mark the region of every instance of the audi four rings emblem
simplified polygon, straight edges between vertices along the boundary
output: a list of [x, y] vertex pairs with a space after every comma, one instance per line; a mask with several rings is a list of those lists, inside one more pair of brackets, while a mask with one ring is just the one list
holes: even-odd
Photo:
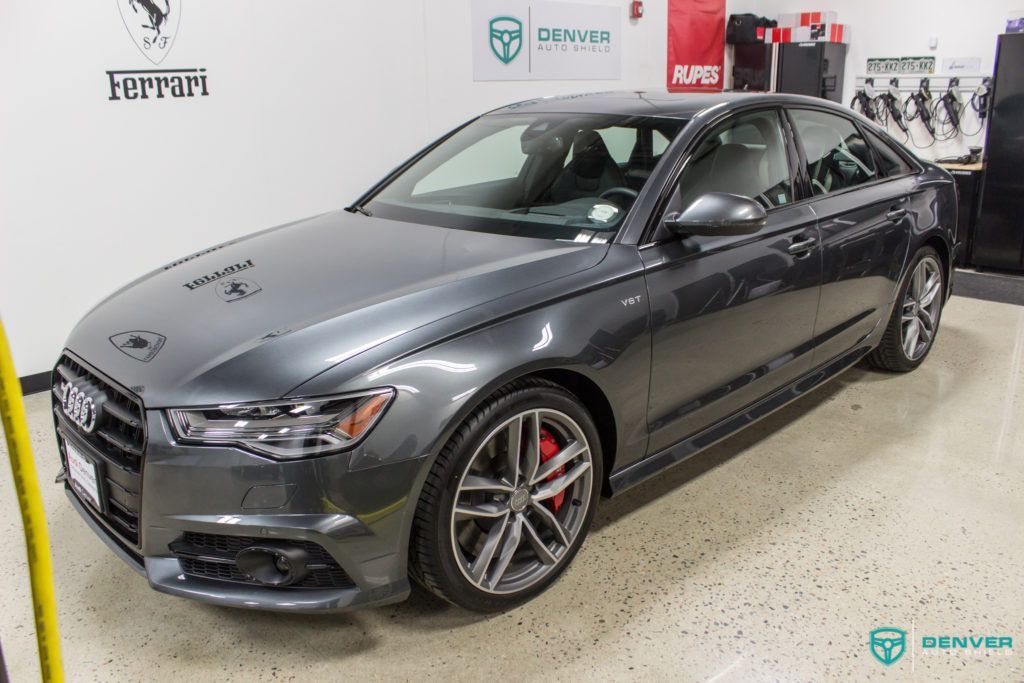
[[79, 387], [67, 382], [62, 385], [62, 407], [65, 415], [87, 433], [91, 433], [95, 430], [98, 420], [102, 401], [96, 400], [102, 396], [101, 392], [90, 385]]

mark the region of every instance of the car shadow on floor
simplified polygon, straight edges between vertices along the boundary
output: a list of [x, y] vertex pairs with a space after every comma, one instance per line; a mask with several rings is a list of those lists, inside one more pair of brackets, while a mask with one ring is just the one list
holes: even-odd
[[[641, 507], [649, 505], [666, 495], [675, 493], [687, 484], [726, 463], [738, 455], [755, 447], [763, 440], [799, 421], [807, 414], [831, 399], [843, 390], [845, 383], [833, 381], [734, 434], [720, 442], [659, 473], [655, 476], [612, 498], [602, 500], [597, 510], [592, 528], [596, 531], [616, 522], [625, 515]], [[856, 368], [842, 375], [849, 380], [851, 373], [876, 373]]]
[[[678, 492], [681, 488], [761, 443], [773, 435], [795, 425], [819, 407], [840, 395], [849, 386], [893, 382], [894, 388], [909, 387], [906, 381], [907, 374], [882, 370], [873, 367], [865, 359], [810, 393], [798, 399], [759, 421], [747, 426], [718, 443], [665, 470], [648, 480], [610, 499], [603, 499], [597, 511], [592, 529], [599, 530], [616, 522], [631, 511], [651, 504], [664, 496]], [[946, 327], [936, 344], [948, 344], [961, 348], [976, 348], [982, 342], [970, 331], [955, 327]], [[956, 390], [953, 383], [941, 383], [934, 377], [924, 379], [935, 402], [928, 405], [932, 408], [941, 403], [943, 392]], [[927, 364], [916, 373], [929, 373]], [[923, 381], [920, 375], [914, 385], [919, 387]], [[969, 368], [963, 367], [961, 371], [969, 373]], [[970, 365], [970, 359], [965, 359], [963, 363]]]

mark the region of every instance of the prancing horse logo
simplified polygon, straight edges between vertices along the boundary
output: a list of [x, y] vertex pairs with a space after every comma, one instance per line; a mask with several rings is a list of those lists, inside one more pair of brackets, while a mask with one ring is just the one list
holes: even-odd
[[149, 362], [160, 350], [166, 341], [166, 337], [157, 333], [145, 331], [130, 331], [114, 335], [109, 338], [112, 344], [122, 352], [135, 359], [144, 362]]
[[217, 292], [221, 299], [229, 303], [235, 301], [245, 298], [262, 291], [261, 287], [253, 280], [241, 278], [228, 278], [217, 283]]
[[154, 30], [158, 38], [161, 34], [161, 26], [165, 23], [170, 10], [169, 0], [164, 0], [163, 8], [159, 7], [153, 0], [129, 0], [130, 7], [137, 12], [140, 6], [144, 9], [149, 16], [150, 24], [142, 27]]
[[126, 28], [135, 43], [146, 57], [155, 64], [159, 64], [166, 56], [174, 42], [181, 15], [181, 0], [171, 0], [117, 0], [120, 13]]

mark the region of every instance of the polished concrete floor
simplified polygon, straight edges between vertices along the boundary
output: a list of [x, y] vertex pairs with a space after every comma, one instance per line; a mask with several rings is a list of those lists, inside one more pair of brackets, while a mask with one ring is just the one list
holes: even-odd
[[[53, 544], [65, 667], [71, 681], [246, 680], [485, 679], [769, 680], [1024, 680], [1024, 425], [1024, 307], [955, 297], [948, 307], [934, 353], [918, 371], [904, 377], [855, 368], [830, 385], [653, 481], [601, 505], [593, 532], [571, 569], [550, 591], [523, 608], [485, 619], [415, 594], [407, 603], [376, 610], [327, 616], [282, 615], [217, 608], [157, 594], [107, 550], [70, 508], [60, 487], [51, 483], [57, 459], [45, 394], [28, 397], [28, 409]], [[0, 637], [13, 681], [38, 680], [22, 541], [10, 474], [0, 466], [0, 529], [8, 543], [7, 580], [0, 584]], [[887, 669], [868, 653], [868, 633], [877, 627], [899, 627], [920, 635], [1009, 634], [1019, 646], [1012, 656], [926, 655], [918, 648]]]

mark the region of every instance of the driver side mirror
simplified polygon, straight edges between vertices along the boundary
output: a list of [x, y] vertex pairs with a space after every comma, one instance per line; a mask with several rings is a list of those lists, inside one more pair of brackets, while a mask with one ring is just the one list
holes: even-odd
[[764, 207], [749, 197], [719, 192], [711, 192], [700, 196], [683, 211], [666, 215], [664, 219], [665, 226], [674, 234], [681, 236], [721, 236], [744, 235], [756, 233], [765, 225], [767, 217]]

